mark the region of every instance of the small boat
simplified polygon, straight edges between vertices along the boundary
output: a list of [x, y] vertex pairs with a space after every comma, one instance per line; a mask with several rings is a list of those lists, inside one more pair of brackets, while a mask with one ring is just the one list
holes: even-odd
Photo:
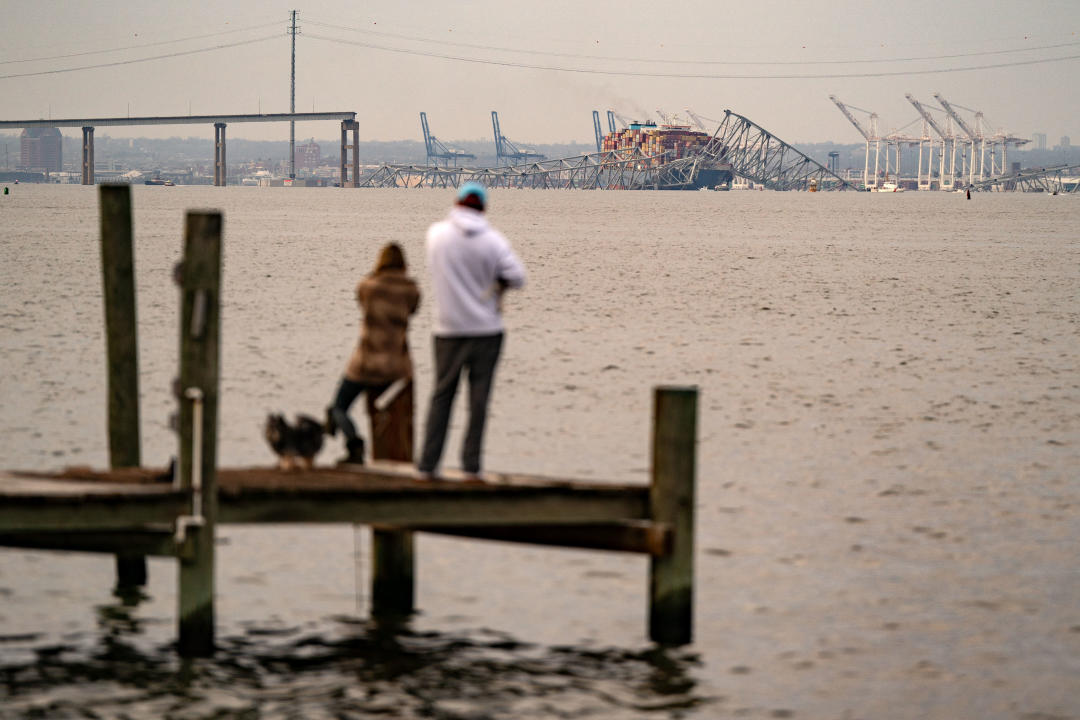
[[885, 182], [880, 185], [881, 186], [871, 187], [869, 192], [904, 192], [904, 188], [899, 186], [896, 182]]

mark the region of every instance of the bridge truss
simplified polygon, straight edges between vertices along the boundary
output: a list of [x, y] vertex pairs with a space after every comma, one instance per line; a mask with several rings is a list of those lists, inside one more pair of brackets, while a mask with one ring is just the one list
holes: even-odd
[[971, 189], [983, 191], [1010, 191], [1080, 194], [1080, 165], [1061, 165], [1045, 168], [1026, 169], [1013, 174], [991, 178], [973, 183]]
[[774, 190], [808, 190], [813, 185], [819, 190], [854, 189], [850, 183], [745, 117], [725, 110], [725, 117], [704, 152], [719, 161], [730, 163], [734, 174]]
[[604, 151], [567, 158], [488, 168], [454, 168], [413, 165], [384, 165], [360, 178], [359, 187], [458, 187], [468, 181], [479, 182], [489, 187], [560, 189], [691, 189], [719, 184], [716, 178], [737, 175], [773, 190], [819, 190], [852, 189], [852, 185], [802, 153], [743, 116], [725, 110], [725, 118], [707, 143], [700, 150], [678, 159], [671, 151], [646, 156], [639, 148]]
[[437, 188], [458, 187], [468, 181], [478, 182], [488, 187], [550, 189], [635, 189], [656, 188], [658, 171], [664, 165], [665, 155], [646, 155], [638, 149], [623, 149], [583, 155], [567, 158], [488, 168], [453, 168], [412, 165], [384, 165], [362, 178], [359, 187], [432, 187]]

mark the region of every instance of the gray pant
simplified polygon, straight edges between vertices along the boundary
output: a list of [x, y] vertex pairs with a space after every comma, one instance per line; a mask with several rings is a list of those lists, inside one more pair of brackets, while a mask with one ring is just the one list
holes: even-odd
[[461, 374], [467, 368], [469, 385], [469, 421], [462, 452], [462, 467], [465, 472], [477, 474], [480, 470], [481, 450], [488, 403], [496, 366], [503, 340], [503, 333], [478, 337], [434, 337], [434, 347], [436, 378], [426, 422], [424, 443], [418, 469], [423, 472], [433, 472], [438, 465], [442, 454], [454, 399]]

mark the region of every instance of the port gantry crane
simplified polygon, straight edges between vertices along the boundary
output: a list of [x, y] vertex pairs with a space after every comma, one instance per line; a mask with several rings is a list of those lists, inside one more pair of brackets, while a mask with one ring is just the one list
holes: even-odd
[[[1015, 137], [1000, 131], [988, 136], [984, 127], [985, 119], [982, 112], [956, 105], [955, 107], [970, 111], [975, 114], [975, 125], [974, 129], [964, 122], [952, 105], [936, 92], [934, 96], [953, 120], [963, 129], [968, 138], [970, 161], [965, 163], [968, 184], [972, 186], [975, 182], [976, 165], [980, 183], [989, 180], [993, 182], [995, 178], [1004, 177], [1007, 170], [1007, 148], [1010, 143], [1018, 146], [1029, 142], [1026, 138]], [[986, 157], [987, 139], [990, 143], [990, 164], [989, 173], [991, 177], [987, 179]], [[1001, 150], [1000, 166], [997, 162], [997, 148], [1000, 144]], [[979, 153], [976, 157], [975, 144], [979, 143]]]
[[615, 115], [614, 111], [610, 110], [606, 110], [609, 132], [613, 135], [616, 131], [616, 126]]
[[657, 109], [655, 112], [663, 124], [668, 125], [677, 125], [681, 124], [677, 115], [675, 114], [670, 114], [661, 109]]
[[[1004, 175], [1007, 171], [1007, 148], [1010, 143], [1020, 146], [1030, 141], [1026, 139], [1012, 136], [1002, 131], [996, 131], [991, 135], [986, 134], [988, 124], [982, 112], [954, 104], [958, 108], [974, 113], [975, 117], [975, 131], [980, 143], [979, 167], [980, 181], [988, 179], [986, 169], [986, 157], [987, 143], [989, 139], [990, 160], [989, 177], [997, 177]], [[1000, 164], [997, 163], [997, 149], [1000, 145], [1001, 151], [1001, 157]]]
[[[845, 104], [834, 95], [829, 95], [830, 100], [834, 103], [865, 139], [865, 154], [863, 184], [864, 189], [869, 189], [869, 154], [871, 142], [875, 144], [875, 159], [874, 184], [877, 184], [881, 137], [878, 134], [878, 114], [850, 106], [853, 109], [868, 113], [870, 121], [870, 130], [865, 130]], [[888, 148], [886, 148], [886, 162], [888, 162]]]
[[698, 130], [705, 132], [709, 132], [708, 131], [703, 121], [707, 120], [719, 124], [716, 121], [700, 116], [689, 108], [685, 108], [685, 111], [692, 122], [696, 126]]
[[[941, 148], [939, 158], [939, 190], [950, 190], [954, 188], [955, 180], [956, 138], [951, 126], [951, 117], [947, 117], [947, 126], [945, 130], [941, 128], [927, 109], [909, 93], [904, 96], [912, 104], [922, 117], [925, 125], [929, 125], [938, 135], [941, 139]], [[930, 189], [933, 164], [933, 141], [930, 140], [930, 161], [928, 165], [928, 175], [926, 183], [926, 189]], [[922, 178], [922, 147], [920, 143], [919, 180], [919, 189], [923, 189]], [[950, 146], [950, 156], [948, 172], [946, 172], [946, 146]], [[924, 126], [924, 135], [928, 135]]]
[[533, 160], [544, 160], [545, 156], [527, 149], [520, 149], [501, 133], [497, 111], [491, 111], [496, 150], [496, 165], [510, 164], [510, 161], [518, 161], [527, 163]]
[[427, 157], [427, 165], [438, 165], [438, 161], [442, 159], [444, 166], [449, 166], [450, 161], [454, 160], [454, 165], [457, 166], [458, 160], [475, 159], [475, 155], [458, 150], [448, 148], [434, 136], [430, 132], [426, 112], [421, 111], [420, 116]]
[[628, 128], [634, 122], [624, 117], [618, 113], [613, 111], [609, 111], [609, 118], [613, 118], [617, 120], [622, 125], [624, 129]]
[[596, 147], [596, 152], [602, 152], [602, 147], [603, 135], [600, 122], [599, 111], [593, 109], [592, 113], [594, 128]]
[[969, 151], [964, 162], [964, 172], [967, 176], [967, 183], [969, 186], [974, 183], [975, 163], [975, 145], [979, 138], [978, 134], [970, 127], [941, 95], [940, 93], [934, 93], [933, 96], [941, 105], [944, 110], [963, 131], [968, 137], [968, 143]]

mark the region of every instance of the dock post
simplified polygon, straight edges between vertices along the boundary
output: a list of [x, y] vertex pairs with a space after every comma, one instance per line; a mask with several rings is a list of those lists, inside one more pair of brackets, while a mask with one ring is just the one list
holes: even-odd
[[180, 272], [181, 300], [180, 347], [180, 428], [179, 474], [181, 487], [192, 490], [191, 516], [178, 519], [177, 535], [187, 546], [179, 559], [178, 606], [179, 622], [178, 645], [182, 656], [209, 656], [214, 650], [214, 608], [215, 524], [217, 515], [216, 456], [220, 345], [220, 303], [222, 214], [215, 212], [187, 212], [183, 263]]
[[[101, 185], [99, 192], [102, 272], [107, 354], [108, 436], [111, 468], [137, 467], [141, 464], [140, 447], [137, 323], [130, 186], [126, 185]], [[145, 585], [147, 578], [146, 558], [140, 555], [118, 554], [116, 560], [118, 589]]]
[[[415, 607], [415, 557], [414, 532], [386, 526], [372, 527], [372, 567], [371, 612], [373, 616], [395, 617], [411, 614]], [[368, 396], [368, 411], [371, 422], [372, 458], [378, 460], [393, 460], [411, 462], [413, 454], [413, 384], [410, 380], [387, 405], [383, 406], [379, 399]], [[395, 392], [392, 385], [387, 393]]]
[[672, 550], [669, 554], [650, 557], [649, 622], [649, 636], [653, 641], [667, 645], [682, 645], [692, 642], [694, 529], [697, 387], [656, 387], [654, 391], [654, 405], [652, 451], [652, 472], [650, 492], [650, 513], [652, 522], [669, 524], [673, 530]]

